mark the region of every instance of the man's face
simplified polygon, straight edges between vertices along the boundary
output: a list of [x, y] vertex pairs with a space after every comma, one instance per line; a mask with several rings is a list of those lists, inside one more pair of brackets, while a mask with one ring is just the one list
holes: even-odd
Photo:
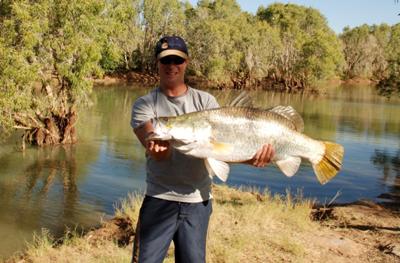
[[161, 58], [161, 59], [158, 60], [158, 65], [159, 73], [161, 81], [166, 82], [168, 82], [172, 84], [175, 83], [179, 83], [184, 81], [184, 76], [188, 61], [178, 56], [172, 55]]

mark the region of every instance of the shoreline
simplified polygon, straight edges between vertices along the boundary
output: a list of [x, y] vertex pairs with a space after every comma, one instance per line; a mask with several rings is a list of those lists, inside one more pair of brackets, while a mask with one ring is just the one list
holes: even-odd
[[[241, 190], [225, 186], [213, 185], [214, 209], [211, 218], [207, 248], [207, 262], [353, 262], [400, 262], [400, 209], [398, 204], [391, 207], [365, 200], [346, 204], [334, 204], [330, 206], [314, 205], [311, 201], [289, 196], [273, 196], [249, 190]], [[81, 259], [85, 262], [129, 262], [138, 212], [141, 201], [141, 196], [131, 196], [121, 203], [121, 209], [116, 211], [114, 218], [103, 222], [101, 227], [89, 231], [82, 235], [67, 234], [63, 241], [56, 243], [48, 237], [43, 237], [20, 256], [7, 259], [6, 263], [25, 262], [73, 262], [77, 259]], [[173, 252], [171, 248], [165, 262], [173, 262]]]
[[[159, 79], [157, 75], [133, 71], [130, 71], [125, 73], [121, 73], [105, 74], [103, 78], [99, 78], [93, 79], [94, 85], [110, 86], [111, 85], [125, 85], [133, 83], [139, 83], [152, 85], [158, 83]], [[219, 89], [235, 89], [233, 83], [227, 85], [223, 85], [219, 83], [208, 80], [204, 78], [193, 76], [186, 77], [186, 82], [190, 85], [200, 88], [213, 87]], [[323, 82], [329, 86], [350, 85], [376, 85], [376, 83], [368, 79], [358, 78], [351, 79], [347, 80], [343, 80], [335, 76], [334, 78], [326, 80]], [[304, 90], [314, 91], [314, 89], [310, 87], [310, 88]], [[263, 89], [263, 87], [258, 87], [255, 89]], [[253, 89], [251, 88], [242, 88], [245, 89]]]

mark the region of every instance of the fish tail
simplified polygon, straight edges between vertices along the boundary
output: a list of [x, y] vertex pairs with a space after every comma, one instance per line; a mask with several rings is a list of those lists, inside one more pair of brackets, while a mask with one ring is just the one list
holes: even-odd
[[313, 169], [316, 174], [317, 178], [321, 184], [325, 184], [335, 176], [341, 168], [344, 151], [344, 149], [342, 145], [330, 142], [322, 142], [325, 146], [325, 153], [321, 161], [320, 160], [317, 164], [313, 164]]

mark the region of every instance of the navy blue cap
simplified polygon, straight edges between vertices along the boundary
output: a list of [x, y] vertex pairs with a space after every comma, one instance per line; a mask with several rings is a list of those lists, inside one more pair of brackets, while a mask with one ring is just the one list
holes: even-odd
[[157, 59], [171, 55], [173, 55], [181, 57], [185, 59], [189, 58], [188, 57], [188, 50], [185, 42], [181, 37], [177, 36], [164, 36], [157, 42], [155, 50], [155, 55]]

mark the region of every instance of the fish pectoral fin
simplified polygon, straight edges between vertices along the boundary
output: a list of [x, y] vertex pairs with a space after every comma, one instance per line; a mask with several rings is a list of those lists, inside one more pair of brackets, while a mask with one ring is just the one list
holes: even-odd
[[205, 162], [206, 167], [210, 174], [216, 175], [218, 178], [224, 182], [227, 180], [230, 169], [228, 164], [222, 161], [217, 160], [212, 158], [207, 158], [206, 157]]
[[276, 161], [276, 163], [279, 168], [286, 176], [291, 177], [297, 172], [301, 163], [301, 158], [299, 157], [288, 157], [288, 158], [281, 160]]
[[175, 142], [174, 145], [175, 148], [181, 152], [187, 154], [191, 153], [190, 152], [200, 146], [199, 145], [197, 142], [186, 143], [182, 142], [178, 142], [180, 143]]
[[233, 152], [233, 146], [231, 144], [220, 142], [214, 141], [209, 142], [211, 143], [212, 150], [214, 153], [221, 154], [229, 154]]
[[180, 142], [184, 144], [188, 144], [187, 145], [189, 144], [193, 144], [198, 142], [192, 139], [181, 139]]

